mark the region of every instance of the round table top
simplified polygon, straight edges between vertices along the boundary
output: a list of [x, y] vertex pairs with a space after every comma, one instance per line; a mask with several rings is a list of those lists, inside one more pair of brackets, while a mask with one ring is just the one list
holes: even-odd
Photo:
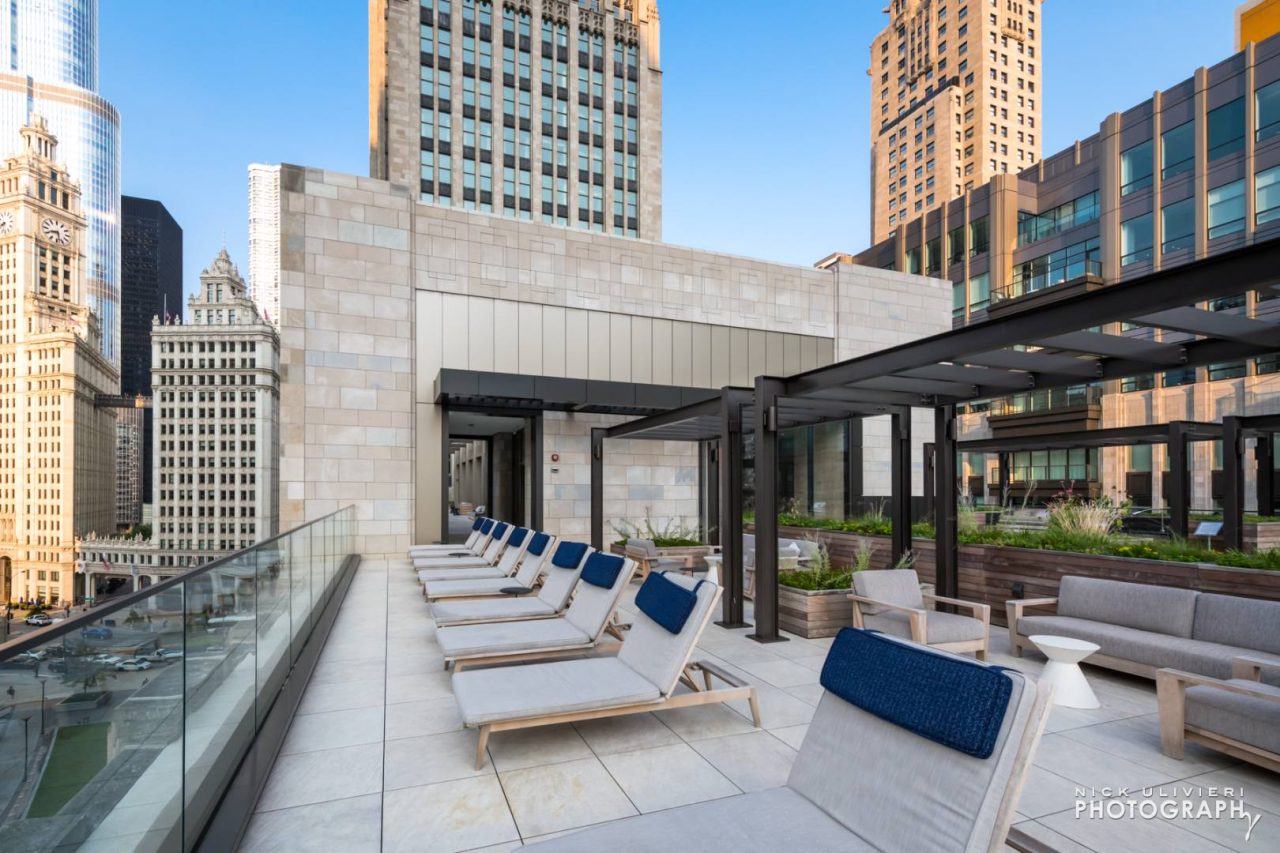
[[524, 595], [531, 593], [533, 589], [526, 587], [512, 585], [514, 586], [504, 587], [500, 589], [501, 593], [515, 596]]
[[1093, 653], [1100, 649], [1099, 645], [1086, 641], [1067, 637], [1051, 635], [1032, 635], [1027, 638], [1042, 650], [1050, 649], [1066, 651]]

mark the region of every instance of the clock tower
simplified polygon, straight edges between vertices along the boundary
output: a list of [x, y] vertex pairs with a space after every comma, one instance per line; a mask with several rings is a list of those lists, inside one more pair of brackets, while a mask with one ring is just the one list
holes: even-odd
[[20, 132], [18, 153], [4, 158], [0, 170], [0, 596], [7, 600], [41, 600], [51, 605], [85, 593], [75, 590], [75, 537], [114, 530], [115, 411], [95, 405], [99, 396], [119, 394], [118, 371], [100, 354], [100, 320], [83, 302], [82, 275], [86, 221], [81, 211], [81, 189], [57, 160], [57, 141], [41, 117], [34, 114]]

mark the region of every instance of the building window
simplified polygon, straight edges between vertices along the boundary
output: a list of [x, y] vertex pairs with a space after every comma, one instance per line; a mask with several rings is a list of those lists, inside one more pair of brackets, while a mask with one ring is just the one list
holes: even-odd
[[1193, 366], [1188, 368], [1180, 368], [1164, 371], [1162, 375], [1162, 383], [1164, 387], [1175, 387], [1189, 384], [1193, 384], [1196, 380], [1196, 370]]
[[1256, 141], [1260, 142], [1280, 133], [1280, 80], [1259, 89], [1255, 92], [1256, 118]]
[[1194, 121], [1180, 125], [1165, 132], [1162, 136], [1162, 178], [1166, 180], [1177, 175], [1191, 172], [1194, 168], [1195, 141], [1194, 136]]
[[1233, 362], [1210, 363], [1208, 370], [1208, 376], [1211, 381], [1244, 377], [1246, 370], [1244, 361], [1235, 361]]
[[940, 272], [942, 267], [943, 257], [942, 259], [941, 237], [936, 237], [927, 241], [925, 249], [926, 256], [925, 260], [927, 273], [932, 275]]
[[948, 260], [949, 264], [957, 264], [962, 262], [964, 257], [964, 228], [963, 226], [950, 230], [948, 237]]
[[1098, 218], [1098, 197], [1096, 191], [1060, 205], [1041, 214], [1035, 214], [1019, 211], [1019, 246], [1024, 246], [1083, 224], [1094, 221]]
[[1212, 239], [1244, 230], [1245, 206], [1243, 179], [1210, 190], [1208, 197], [1208, 238]]
[[1125, 221], [1121, 223], [1121, 265], [1125, 266], [1135, 263], [1151, 260], [1153, 244], [1152, 225], [1152, 216], [1150, 212]]
[[966, 291], [964, 282], [955, 282], [953, 285], [953, 318], [963, 318], [965, 309], [966, 295]]
[[921, 271], [921, 259], [920, 254], [921, 250], [918, 246], [907, 251], [907, 272], [918, 275]]
[[1195, 215], [1194, 198], [1189, 198], [1166, 205], [1162, 209], [1162, 253], [1167, 253], [1194, 248]]
[[1241, 151], [1244, 145], [1244, 98], [1238, 98], [1207, 113], [1208, 134], [1208, 157], [1209, 161]]
[[1258, 173], [1255, 177], [1256, 199], [1256, 224], [1260, 225], [1280, 219], [1280, 167], [1275, 167]]
[[1147, 140], [1121, 153], [1121, 195], [1124, 196], [1151, 186], [1153, 179], [1152, 140]]
[[970, 223], [969, 230], [970, 255], [974, 256], [987, 252], [989, 247], [988, 217], [984, 216]]
[[1133, 377], [1127, 377], [1121, 381], [1121, 392], [1130, 392], [1154, 389], [1154, 376], [1149, 374]]
[[990, 299], [990, 274], [985, 272], [970, 278], [969, 286], [971, 311], [985, 310], [989, 305]]

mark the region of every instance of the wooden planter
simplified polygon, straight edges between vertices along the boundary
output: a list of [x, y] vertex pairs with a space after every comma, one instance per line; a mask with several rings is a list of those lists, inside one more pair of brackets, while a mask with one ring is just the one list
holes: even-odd
[[851, 593], [850, 589], [809, 591], [778, 585], [778, 625], [782, 630], [809, 639], [834, 636], [839, 630], [852, 624], [852, 602], [846, 597]]
[[[659, 558], [681, 559], [695, 566], [701, 564], [701, 558], [710, 554], [714, 553], [714, 546], [702, 544], [704, 545], [658, 547], [657, 551]], [[618, 542], [612, 542], [609, 547], [609, 551], [614, 554], [626, 556], [626, 547]]]

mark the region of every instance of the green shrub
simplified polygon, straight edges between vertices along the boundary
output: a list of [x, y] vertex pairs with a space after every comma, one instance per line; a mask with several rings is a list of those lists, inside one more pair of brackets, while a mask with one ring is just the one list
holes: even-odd
[[809, 591], [830, 590], [844, 590], [851, 589], [852, 579], [852, 572], [846, 571], [817, 571], [809, 569], [779, 573], [779, 584], [787, 587]]

